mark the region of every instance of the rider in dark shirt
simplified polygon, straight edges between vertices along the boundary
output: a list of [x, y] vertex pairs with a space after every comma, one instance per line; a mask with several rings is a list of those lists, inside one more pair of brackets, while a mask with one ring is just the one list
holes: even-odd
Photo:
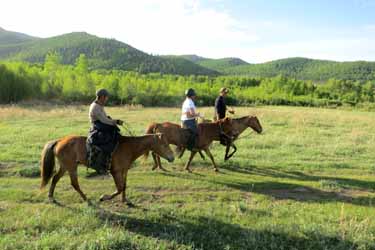
[[[227, 95], [229, 91], [227, 88], [224, 87], [220, 89], [220, 95], [216, 98], [215, 103], [215, 120], [221, 119], [225, 118], [226, 114], [227, 106], [226, 108], [225, 98]], [[234, 111], [232, 110], [227, 111], [232, 114], [234, 114]]]

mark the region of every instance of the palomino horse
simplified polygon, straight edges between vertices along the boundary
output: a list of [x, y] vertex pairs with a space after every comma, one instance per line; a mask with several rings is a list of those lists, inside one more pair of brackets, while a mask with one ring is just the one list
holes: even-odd
[[[209, 147], [214, 140], [220, 140], [220, 136], [223, 134], [230, 136], [231, 131], [233, 131], [232, 125], [232, 121], [229, 117], [215, 122], [203, 123], [198, 123], [198, 140], [197, 147], [192, 150], [190, 157], [188, 161], [185, 166], [185, 169], [191, 172], [191, 170], [189, 167], [192, 160], [196, 153], [204, 150], [211, 160], [213, 164], [215, 171], [219, 171], [212, 155], [209, 149]], [[177, 146], [182, 147], [186, 146], [187, 141], [191, 133], [187, 129], [183, 129], [180, 125], [168, 122], [164, 123], [153, 123], [148, 126], [146, 133], [161, 133], [165, 134], [168, 142]], [[154, 165], [153, 169], [157, 168], [163, 169], [161, 166], [160, 157], [156, 154], [152, 154], [154, 161]], [[147, 157], [147, 154], [144, 155]]]
[[[67, 170], [70, 176], [71, 184], [75, 190], [79, 193], [83, 200], [87, 200], [86, 195], [82, 192], [78, 183], [77, 172], [78, 164], [87, 164], [86, 157], [86, 137], [80, 136], [68, 136], [61, 139], [49, 142], [44, 146], [41, 157], [41, 188], [45, 187], [53, 175], [52, 183], [50, 187], [48, 196], [51, 201], [54, 201], [53, 195], [57, 183]], [[121, 137], [118, 146], [113, 154], [110, 171], [116, 185], [117, 191], [110, 195], [104, 195], [99, 199], [102, 201], [109, 200], [122, 193], [122, 202], [126, 202], [129, 206], [131, 204], [126, 197], [126, 189], [127, 173], [132, 163], [140, 156], [149, 151], [153, 151], [170, 162], [174, 161], [174, 155], [164, 135], [160, 134], [149, 135], [130, 137]], [[55, 155], [58, 160], [60, 167], [57, 173], [53, 176], [55, 164]]]

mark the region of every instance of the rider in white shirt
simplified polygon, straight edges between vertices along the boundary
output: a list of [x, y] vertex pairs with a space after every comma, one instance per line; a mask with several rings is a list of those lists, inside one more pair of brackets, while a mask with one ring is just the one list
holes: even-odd
[[200, 117], [200, 115], [196, 110], [196, 108], [194, 102], [196, 95], [195, 90], [191, 88], [185, 91], [186, 98], [182, 106], [182, 112], [181, 119], [183, 127], [188, 129], [192, 131], [192, 136], [189, 141], [187, 147], [190, 151], [195, 145], [196, 138], [198, 134], [197, 127], [196, 118]]

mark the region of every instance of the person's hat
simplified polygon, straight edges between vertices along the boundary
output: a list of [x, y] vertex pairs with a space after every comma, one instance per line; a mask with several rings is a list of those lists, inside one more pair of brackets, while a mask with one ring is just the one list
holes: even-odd
[[96, 95], [97, 97], [104, 96], [109, 96], [109, 92], [105, 89], [98, 89], [100, 90], [96, 91]]
[[230, 90], [225, 87], [223, 87], [220, 89], [220, 93], [228, 93], [229, 91]]
[[185, 96], [189, 97], [196, 96], [196, 93], [194, 89], [190, 88], [185, 91]]

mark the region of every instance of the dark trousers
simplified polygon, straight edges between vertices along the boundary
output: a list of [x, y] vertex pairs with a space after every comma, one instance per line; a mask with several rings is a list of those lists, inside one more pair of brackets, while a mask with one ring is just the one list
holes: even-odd
[[109, 166], [111, 159], [111, 155], [115, 149], [118, 143], [120, 136], [118, 127], [105, 124], [99, 121], [95, 121], [93, 125], [90, 130], [86, 143], [88, 163], [89, 167], [96, 169], [100, 173], [106, 170]]

